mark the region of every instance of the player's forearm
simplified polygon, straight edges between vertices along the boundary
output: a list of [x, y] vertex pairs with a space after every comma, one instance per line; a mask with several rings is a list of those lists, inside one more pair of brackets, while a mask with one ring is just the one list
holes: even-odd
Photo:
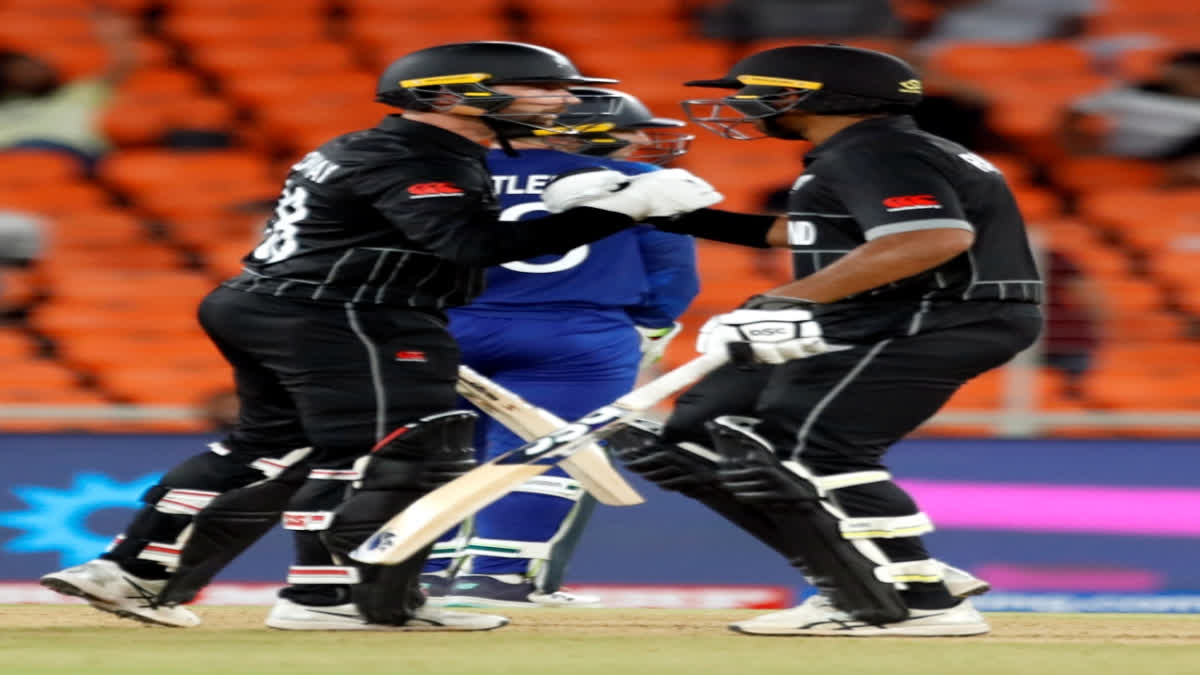
[[856, 248], [834, 263], [804, 278], [774, 289], [768, 294], [802, 298], [820, 303], [831, 302], [913, 276], [942, 264], [967, 250], [973, 241], [973, 233], [965, 230], [939, 229], [896, 234], [874, 239]]
[[448, 233], [438, 244], [430, 246], [438, 255], [464, 265], [489, 266], [551, 253], [564, 253], [580, 245], [598, 240], [635, 225], [632, 218], [606, 210], [582, 207], [558, 214], [522, 221], [488, 221], [473, 224], [470, 232]]
[[700, 238], [758, 248], [768, 248], [773, 245], [768, 236], [777, 226], [778, 221], [786, 222], [785, 218], [769, 215], [739, 213], [705, 208], [670, 218], [656, 218], [649, 221], [659, 230], [681, 234], [687, 234]]

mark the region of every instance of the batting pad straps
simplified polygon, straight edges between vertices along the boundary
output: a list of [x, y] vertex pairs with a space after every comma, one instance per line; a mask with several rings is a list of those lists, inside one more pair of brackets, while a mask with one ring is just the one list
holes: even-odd
[[944, 580], [944, 567], [939, 561], [932, 559], [891, 563], [877, 567], [875, 571], [876, 577], [885, 582], [896, 583], [936, 583]]
[[898, 538], [919, 536], [934, 531], [934, 525], [927, 515], [923, 511], [911, 515], [891, 517], [850, 517], [842, 519], [839, 524], [842, 536], [848, 539], [879, 538]]
[[550, 542], [533, 542], [510, 540], [488, 539], [473, 536], [461, 552], [466, 555], [482, 555], [505, 558], [548, 559], [550, 555]]
[[352, 584], [359, 583], [360, 576], [357, 568], [345, 566], [301, 566], [295, 565], [288, 568], [287, 584]]

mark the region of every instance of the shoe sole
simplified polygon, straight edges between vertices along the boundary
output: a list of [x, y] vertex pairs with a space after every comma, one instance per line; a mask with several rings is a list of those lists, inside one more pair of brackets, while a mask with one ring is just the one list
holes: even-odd
[[991, 630], [988, 624], [965, 624], [960, 626], [936, 626], [882, 629], [865, 629], [827, 630], [815, 629], [805, 630], [789, 629], [782, 627], [776, 630], [772, 629], [751, 630], [735, 625], [730, 625], [729, 629], [735, 632], [748, 635], [775, 637], [839, 637], [854, 638], [877, 637], [965, 637], [986, 634]]
[[441, 606], [449, 608], [478, 608], [482, 609], [497, 608], [544, 608], [548, 609], [571, 608], [599, 608], [601, 603], [583, 603], [557, 604], [541, 603], [530, 601], [511, 601], [469, 596], [446, 596]]
[[328, 623], [305, 621], [274, 620], [268, 619], [264, 624], [270, 628], [280, 630], [309, 631], [365, 631], [388, 632], [480, 632], [498, 629], [508, 624], [507, 620], [494, 626], [466, 628], [442, 625], [405, 625], [395, 626], [375, 624], [358, 624]]
[[160, 621], [117, 606], [63, 579], [50, 577], [40, 579], [39, 584], [60, 594], [85, 600], [91, 607], [114, 615], [120, 618], [133, 620], [142, 623], [173, 628], [182, 628], [189, 627], [178, 624]]

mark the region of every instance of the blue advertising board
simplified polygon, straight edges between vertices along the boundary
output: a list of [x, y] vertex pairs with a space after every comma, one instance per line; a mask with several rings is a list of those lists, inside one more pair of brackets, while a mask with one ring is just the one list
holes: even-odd
[[[999, 591], [1048, 597], [1089, 598], [1102, 606], [1111, 595], [1169, 596], [1200, 592], [1200, 440], [982, 440], [920, 439], [901, 442], [889, 455], [891, 469], [939, 526], [926, 540], [937, 557], [987, 577]], [[59, 435], [13, 434], [0, 437], [0, 581], [26, 581], [63, 566], [79, 563], [102, 552], [136, 507], [138, 497], [169, 466], [206, 448], [214, 438], [204, 435]], [[800, 575], [764, 546], [691, 501], [630, 476], [648, 503], [632, 508], [599, 507], [571, 565], [567, 580], [578, 583], [657, 584], [760, 584], [802, 587]], [[281, 582], [291, 557], [288, 539], [278, 528], [226, 569], [220, 580]]]

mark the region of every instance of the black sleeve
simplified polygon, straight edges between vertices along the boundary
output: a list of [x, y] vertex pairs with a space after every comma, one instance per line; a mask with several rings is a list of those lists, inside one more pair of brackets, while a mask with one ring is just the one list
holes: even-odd
[[691, 235], [700, 238], [758, 248], [770, 248], [767, 236], [777, 216], [731, 212], [714, 209], [701, 209], [669, 218], [650, 218], [647, 223], [662, 231]]
[[426, 163], [417, 171], [375, 170], [362, 176], [360, 189], [377, 211], [415, 243], [437, 256], [463, 265], [488, 266], [549, 253], [563, 253], [582, 244], [600, 239], [635, 225], [632, 219], [621, 214], [593, 208], [579, 208], [543, 218], [520, 221], [500, 221], [496, 210], [485, 197], [490, 194], [487, 174], [472, 165], [449, 163], [442, 164]]

